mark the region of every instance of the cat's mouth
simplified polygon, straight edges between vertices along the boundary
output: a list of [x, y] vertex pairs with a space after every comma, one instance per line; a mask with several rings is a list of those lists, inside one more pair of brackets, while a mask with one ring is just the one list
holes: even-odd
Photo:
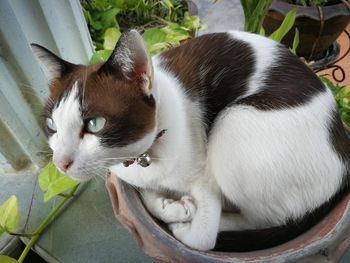
[[68, 170], [64, 173], [74, 180], [81, 182], [86, 182], [94, 178], [98, 178], [99, 177], [105, 179], [107, 174], [109, 170], [108, 167], [100, 166], [90, 167], [86, 167], [82, 166], [78, 167], [73, 166]]

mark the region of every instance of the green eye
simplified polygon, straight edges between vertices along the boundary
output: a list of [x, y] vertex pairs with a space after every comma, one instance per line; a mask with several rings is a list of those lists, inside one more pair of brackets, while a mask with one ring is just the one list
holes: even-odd
[[97, 118], [93, 118], [88, 121], [86, 128], [87, 131], [92, 133], [96, 133], [100, 131], [104, 128], [106, 121], [106, 119], [102, 117], [95, 117]]
[[51, 118], [46, 118], [46, 124], [48, 128], [52, 131], [56, 132], [57, 130], [55, 123]]

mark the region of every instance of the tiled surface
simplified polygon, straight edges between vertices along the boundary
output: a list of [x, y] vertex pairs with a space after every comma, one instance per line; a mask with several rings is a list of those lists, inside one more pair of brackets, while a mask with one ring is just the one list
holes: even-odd
[[[11, 195], [16, 195], [18, 200], [20, 217], [19, 218], [19, 225], [20, 227], [25, 225], [27, 221], [28, 216], [30, 212], [32, 201], [32, 197], [36, 187], [37, 187], [37, 177], [38, 171], [33, 171], [28, 170], [24, 172], [14, 173], [0, 173], [0, 204], [4, 203]], [[0, 238], [0, 253], [8, 253], [13, 248], [10, 242], [14, 242], [17, 238], [4, 233]], [[22, 228], [18, 228], [18, 232], [21, 232]]]
[[198, 8], [198, 12], [202, 22], [207, 25], [207, 28], [198, 32], [200, 35], [212, 32], [222, 32], [235, 29], [239, 30], [243, 30], [244, 24], [244, 19], [243, 10], [240, 3], [240, 0], [220, 0], [214, 4], [214, 0], [191, 0], [196, 4]]
[[[46, 260], [53, 263], [101, 263], [116, 262], [120, 263], [137, 262], [152, 263], [154, 260], [144, 255], [136, 245], [130, 234], [117, 221], [114, 216], [110, 201], [106, 190], [104, 181], [99, 178], [91, 181], [83, 186], [77, 195], [80, 195], [74, 200], [57, 216], [52, 224], [48, 227], [39, 240], [38, 244], [35, 248], [38, 253]], [[43, 194], [40, 189], [36, 189], [33, 198], [33, 204], [30, 213], [26, 229], [28, 232], [32, 231], [50, 210], [53, 206], [57, 204], [57, 200], [51, 200], [45, 204], [43, 201]]]

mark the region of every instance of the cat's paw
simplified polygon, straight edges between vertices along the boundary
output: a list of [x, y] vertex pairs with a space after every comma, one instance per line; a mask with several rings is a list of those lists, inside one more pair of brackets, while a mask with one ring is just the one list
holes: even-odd
[[189, 231], [191, 227], [191, 223], [189, 222], [185, 223], [173, 223], [168, 225], [168, 226], [170, 230], [174, 236], [176, 238], [181, 241], [183, 240], [183, 239]]
[[162, 207], [158, 216], [158, 218], [159, 218], [166, 223], [170, 223], [187, 222], [191, 221], [196, 211], [196, 207], [194, 203], [192, 198], [188, 196], [184, 196], [179, 200], [167, 199], [163, 199], [162, 202]]
[[208, 236], [202, 234], [204, 230], [202, 228], [201, 232], [196, 233], [191, 227], [191, 223], [171, 223], [173, 224], [169, 224], [169, 228], [176, 239], [177, 239], [186, 245], [194, 249], [205, 251], [213, 249], [215, 246], [216, 240], [216, 236], [212, 237], [208, 237]]

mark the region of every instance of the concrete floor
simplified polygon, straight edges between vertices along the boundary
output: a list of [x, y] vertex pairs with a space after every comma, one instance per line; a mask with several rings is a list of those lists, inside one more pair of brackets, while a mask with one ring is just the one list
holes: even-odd
[[198, 12], [202, 22], [207, 25], [206, 29], [199, 31], [199, 35], [214, 32], [221, 32], [235, 29], [238, 30], [243, 30], [244, 24], [244, 17], [242, 8], [239, 0], [221, 0], [213, 4], [214, 0], [191, 0], [196, 4], [198, 8]]

